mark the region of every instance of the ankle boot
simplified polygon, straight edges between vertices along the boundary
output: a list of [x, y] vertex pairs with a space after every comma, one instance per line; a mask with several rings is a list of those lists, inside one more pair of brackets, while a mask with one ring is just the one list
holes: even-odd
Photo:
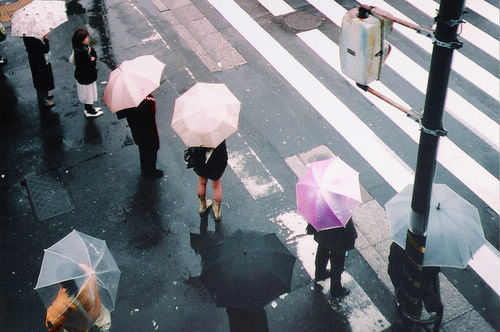
[[221, 207], [221, 202], [214, 201], [214, 204], [213, 209], [215, 221], [217, 221], [217, 222], [221, 221], [222, 216], [221, 213], [222, 205]]
[[199, 214], [202, 215], [205, 213], [212, 204], [212, 201], [210, 200], [206, 200], [206, 198], [204, 197], [199, 197], [200, 203]]

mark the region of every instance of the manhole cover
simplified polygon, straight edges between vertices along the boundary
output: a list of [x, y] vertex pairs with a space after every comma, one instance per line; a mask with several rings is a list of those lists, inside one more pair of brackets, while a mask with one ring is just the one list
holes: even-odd
[[30, 175], [25, 178], [27, 188], [31, 204], [35, 214], [39, 221], [45, 220], [55, 216], [69, 212], [74, 208], [71, 202], [70, 198], [61, 181], [57, 178], [55, 174], [48, 173], [40, 175]]
[[294, 30], [299, 31], [304, 31], [314, 29], [319, 27], [323, 23], [323, 19], [319, 16], [306, 12], [294, 12], [284, 17], [284, 24], [288, 27]]

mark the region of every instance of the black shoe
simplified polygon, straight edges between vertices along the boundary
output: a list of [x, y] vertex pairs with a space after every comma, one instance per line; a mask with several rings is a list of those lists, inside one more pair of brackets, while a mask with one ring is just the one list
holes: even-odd
[[162, 170], [156, 169], [152, 171], [143, 172], [145, 171], [142, 172], [143, 176], [150, 178], [160, 178], [164, 176], [164, 172]]
[[321, 281], [326, 279], [330, 277], [331, 275], [331, 271], [328, 269], [325, 270], [325, 271], [318, 273], [315, 274], [315, 281]]
[[350, 292], [349, 290], [343, 287], [339, 287], [341, 288], [336, 288], [332, 290], [330, 290], [330, 295], [334, 298], [341, 298], [347, 296]]
[[54, 95], [47, 95], [47, 100], [52, 100], [54, 97]]

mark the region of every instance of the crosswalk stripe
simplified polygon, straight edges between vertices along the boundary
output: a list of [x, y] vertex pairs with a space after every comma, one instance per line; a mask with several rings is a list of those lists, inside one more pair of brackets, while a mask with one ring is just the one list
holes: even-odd
[[240, 135], [242, 134], [238, 133], [230, 138], [232, 148], [229, 152], [228, 163], [250, 194], [254, 200], [265, 197], [278, 192], [283, 192], [283, 188], [275, 178], [271, 174], [254, 151]]
[[[475, 134], [497, 151], [500, 151], [500, 140], [499, 136], [500, 128], [498, 124], [476, 108], [452, 89], [447, 89], [446, 111], [467, 127]], [[428, 75], [427, 71], [404, 54], [399, 49], [393, 45], [391, 53], [387, 59], [384, 66], [390, 67], [397, 72], [406, 71], [400, 75], [405, 78], [409, 83], [418, 89], [421, 93], [426, 94], [427, 80]], [[307, 0], [330, 19], [334, 23], [340, 27], [346, 9], [333, 1], [324, 2], [320, 0]], [[411, 68], [411, 75], [408, 74], [408, 68]]]
[[[465, 153], [446, 137], [441, 139], [437, 159], [440, 163], [498, 213], [500, 213], [500, 183], [497, 179]], [[311, 30], [297, 35], [322, 58], [327, 63], [341, 74], [339, 52], [339, 47], [319, 30]], [[420, 132], [418, 124], [402, 116], [400, 112], [374, 96], [366, 93], [365, 97], [369, 100], [392, 121], [418, 144]], [[406, 103], [401, 99], [381, 82], [375, 82], [370, 85], [377, 90], [399, 103], [404, 105]], [[354, 88], [355, 86], [353, 81], [347, 78], [346, 79]]]
[[233, 1], [225, 1], [207, 0], [278, 72], [303, 96], [303, 98], [307, 101], [327, 120], [382, 177], [397, 191], [401, 190], [413, 179], [413, 171], [364, 123], [343, 104], [339, 99], [320, 82], [299, 62]]
[[467, 1], [466, 2], [466, 6], [491, 22], [495, 24], [499, 24], [500, 15], [499, 14], [499, 9], [496, 7], [483, 0], [469, 0]]
[[[498, 82], [497, 78], [489, 72], [459, 52], [454, 52], [453, 56], [452, 69], [474, 84], [477, 88], [486, 93], [496, 101], [499, 97], [500, 89], [498, 84], [487, 84], [491, 82]], [[432, 53], [433, 46], [430, 40], [426, 37], [415, 32], [405, 28], [400, 28], [398, 31], [430, 54]], [[386, 2], [382, 0], [371, 0], [370, 4], [390, 12], [400, 18], [413, 23], [415, 22], [395, 8], [391, 6]]]
[[264, 7], [274, 16], [279, 16], [291, 13], [295, 11], [292, 7], [285, 2], [281, 0], [256, 0]]
[[[498, 47], [499, 41], [488, 34], [477, 28], [472, 24], [468, 22], [462, 24], [460, 28], [460, 36], [484, 51], [495, 59], [499, 60], [499, 51]], [[435, 16], [439, 7], [437, 3], [433, 1], [411, 0], [405, 0], [409, 3], [426, 14], [431, 17]]]
[[[499, 181], [454, 144], [445, 136], [440, 142], [437, 160], [455, 176], [498, 213], [500, 212], [500, 185]], [[339, 47], [319, 30], [311, 30], [297, 35], [328, 64], [340, 73]], [[500, 266], [500, 257], [492, 255], [491, 248], [488, 247], [477, 254], [476, 261], [471, 267], [497, 292], [500, 285], [500, 273], [490, 270], [492, 266]], [[365, 97], [371, 102], [409, 136], [417, 143], [419, 139], [419, 128], [416, 123], [401, 115], [401, 113], [374, 96], [366, 93]], [[405, 102], [381, 82], [371, 83], [375, 89], [400, 104], [405, 105]], [[345, 79], [355, 86], [351, 79]], [[491, 258], [486, 261], [486, 257]]]

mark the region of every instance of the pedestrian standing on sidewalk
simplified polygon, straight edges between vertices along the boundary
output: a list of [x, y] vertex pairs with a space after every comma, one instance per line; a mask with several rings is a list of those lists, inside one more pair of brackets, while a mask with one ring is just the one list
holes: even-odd
[[119, 119], [126, 118], [132, 133], [133, 139], [139, 150], [142, 175], [146, 177], [159, 178], [163, 176], [163, 171], [156, 168], [157, 159], [157, 155], [160, 145], [155, 117], [156, 111], [156, 103], [154, 95], [150, 94], [136, 107], [123, 110], [117, 112], [117, 116]]
[[[340, 227], [317, 231], [309, 223], [306, 230], [308, 234], [313, 234], [315, 240], [318, 244], [315, 260], [315, 280], [316, 282], [330, 277], [330, 295], [333, 297], [342, 297], [348, 294], [348, 290], [342, 287], [341, 282], [341, 275], [344, 270], [345, 259], [347, 251], [353, 249], [357, 234], [351, 217], [344, 227]], [[331, 271], [327, 270], [328, 261], [330, 261]]]
[[33, 37], [23, 37], [23, 41], [27, 52], [33, 80], [33, 84], [37, 92], [37, 96], [39, 104], [44, 107], [50, 108], [55, 106], [55, 104], [52, 100], [53, 96], [48, 92], [54, 89], [54, 80], [50, 60], [50, 49], [48, 35], [46, 35], [41, 39]]
[[213, 209], [215, 221], [221, 221], [222, 217], [221, 207], [222, 197], [222, 184], [221, 179], [227, 165], [228, 157], [225, 140], [215, 148], [196, 147], [187, 149], [187, 155], [185, 155], [185, 160], [188, 161], [188, 159], [194, 160], [193, 164], [188, 164], [188, 168], [193, 167], [194, 172], [199, 176], [199, 180], [197, 188], [198, 196], [200, 203], [199, 214], [203, 215], [208, 209], [212, 205], [212, 201], [206, 199], [206, 188], [208, 179], [212, 180], [214, 204], [213, 205]]
[[77, 91], [80, 102], [84, 104], [84, 113], [87, 118], [92, 117], [100, 117], [103, 113], [99, 107], [95, 108], [92, 106], [98, 99], [96, 79], [97, 81], [97, 69], [96, 65], [97, 59], [97, 54], [94, 48], [89, 45], [89, 32], [85, 29], [76, 29], [73, 35], [72, 44], [74, 55], [74, 60], [75, 70], [74, 74], [76, 79]]

